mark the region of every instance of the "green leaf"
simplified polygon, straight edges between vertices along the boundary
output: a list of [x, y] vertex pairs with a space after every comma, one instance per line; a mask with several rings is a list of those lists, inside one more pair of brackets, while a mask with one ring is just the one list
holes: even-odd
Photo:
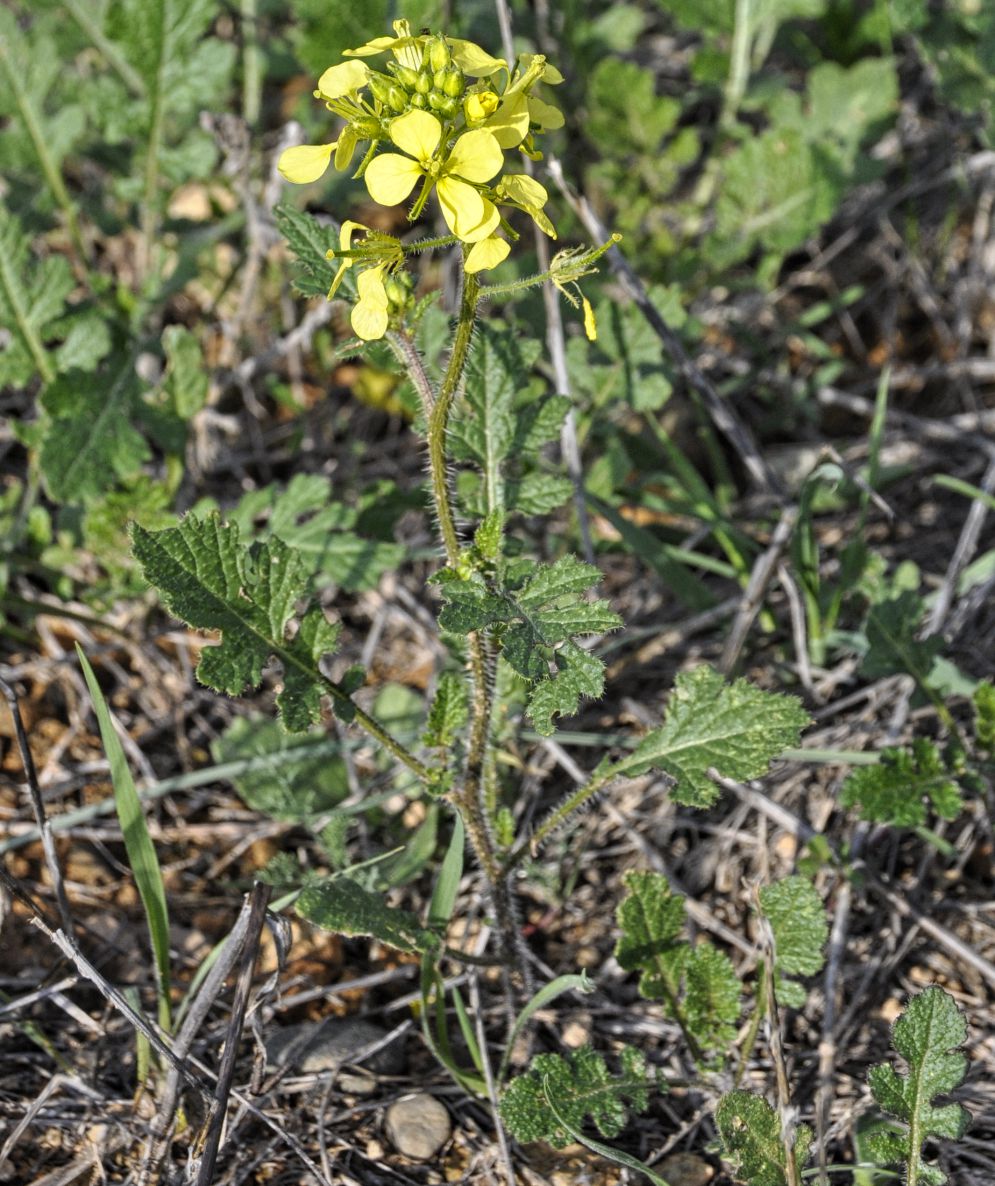
[[236, 717], [211, 745], [212, 758], [219, 764], [251, 758], [271, 760], [265, 765], [254, 764], [253, 768], [231, 779], [238, 793], [248, 807], [278, 819], [303, 823], [329, 811], [348, 796], [349, 788], [347, 769], [339, 753], [339, 743], [318, 732], [299, 737], [290, 736], [276, 721], [254, 715], [247, 717]]
[[687, 1027], [704, 1049], [722, 1052], [735, 1040], [741, 1009], [740, 1002], [741, 985], [732, 962], [726, 954], [706, 942], [699, 941], [692, 949], [685, 970], [685, 995], [683, 1005]]
[[649, 999], [676, 998], [689, 951], [689, 945], [682, 937], [685, 920], [685, 898], [673, 894], [664, 875], [646, 871], [629, 871], [623, 878], [628, 893], [618, 908], [616, 917], [622, 933], [616, 945], [614, 956], [621, 967], [627, 971], [640, 970], [639, 993]]
[[915, 1177], [926, 1186], [940, 1186], [947, 1180], [940, 1168], [922, 1161], [922, 1144], [930, 1138], [960, 1139], [970, 1120], [969, 1112], [957, 1103], [934, 1107], [932, 1101], [937, 1096], [952, 1092], [963, 1082], [967, 1069], [967, 1057], [957, 1049], [967, 1038], [967, 1026], [952, 997], [934, 985], [914, 997], [892, 1027], [892, 1044], [908, 1065], [908, 1075], [900, 1075], [888, 1064], [879, 1064], [871, 1068], [868, 1078], [873, 1096], [882, 1108], [907, 1126], [902, 1132], [882, 1136], [872, 1140], [872, 1150], [877, 1158], [886, 1162], [905, 1161], [909, 1180]]
[[995, 751], [995, 685], [987, 680], [978, 685], [973, 697], [975, 741], [978, 747], [991, 753]]
[[159, 1006], [159, 1020], [168, 1033], [170, 1029], [170, 973], [168, 909], [164, 884], [156, 850], [148, 830], [141, 800], [138, 795], [123, 748], [101, 689], [90, 664], [78, 643], [76, 648], [97, 718], [104, 750], [109, 762], [115, 805], [129, 862], [143, 905], [154, 958]]
[[446, 855], [442, 863], [433, 892], [428, 914], [429, 927], [444, 928], [451, 919], [463, 871], [465, 854], [465, 828], [461, 817], [457, 813], [454, 817], [453, 829]]
[[941, 818], [952, 820], [960, 814], [963, 804], [960, 788], [947, 772], [940, 749], [928, 739], [916, 739], [910, 748], [888, 748], [882, 751], [880, 764], [855, 769], [846, 779], [841, 789], [840, 800], [843, 806], [857, 809], [863, 819], [900, 827], [922, 827], [927, 823], [927, 805], [931, 806]]
[[54, 364], [45, 346], [53, 323], [64, 314], [66, 298], [75, 285], [68, 261], [62, 255], [53, 255], [41, 261], [32, 259], [30, 238], [24, 232], [19, 221], [0, 204], [0, 327], [7, 331], [7, 340], [0, 348], [0, 386], [24, 386], [37, 374], [48, 383], [55, 376]]
[[[304, 296], [326, 296], [335, 274], [335, 265], [325, 256], [328, 249], [339, 247], [337, 227], [322, 224], [313, 216], [298, 210], [289, 204], [279, 204], [273, 210], [277, 226], [297, 258], [299, 266], [294, 279], [295, 288]], [[348, 268], [343, 279], [343, 294], [355, 297], [355, 283]]]
[[222, 631], [221, 644], [204, 650], [196, 673], [203, 684], [234, 696], [261, 684], [263, 667], [272, 655], [283, 664], [284, 686], [276, 701], [286, 727], [301, 732], [320, 717], [320, 697], [328, 685], [318, 668], [321, 658], [335, 649], [340, 627], [327, 622], [321, 609], [314, 605], [302, 615], [296, 635], [288, 640], [286, 630], [295, 610], [295, 603], [307, 590], [307, 568], [300, 555], [277, 539], [247, 549], [241, 544], [237, 525], [224, 525], [216, 515], [201, 519], [189, 514], [178, 527], [152, 533], [135, 524], [132, 535], [133, 550], [149, 583], [158, 589], [167, 608], [193, 628]]
[[172, 325], [163, 329], [162, 342], [167, 360], [167, 368], [164, 386], [173, 411], [181, 421], [187, 421], [205, 405], [209, 387], [209, 376], [204, 364], [202, 349], [196, 336], [184, 326]]
[[47, 426], [40, 454], [40, 463], [47, 490], [52, 498], [62, 502], [92, 500], [114, 485], [115, 481], [134, 477], [149, 455], [148, 444], [132, 423], [142, 386], [134, 368], [134, 359], [130, 354], [111, 358], [94, 375], [74, 370], [60, 376], [43, 394], [42, 404], [52, 421]]
[[452, 746], [458, 734], [468, 720], [468, 693], [464, 680], [454, 672], [444, 672], [439, 678], [435, 695], [430, 708], [422, 744], [431, 747], [447, 748]]
[[315, 474], [296, 474], [284, 490], [275, 484], [247, 493], [225, 517], [237, 524], [245, 537], [263, 539], [278, 538], [306, 558], [319, 586], [333, 582], [349, 592], [374, 588], [384, 572], [397, 567], [404, 557], [405, 549], [393, 541], [364, 538], [353, 530], [359, 517], [357, 510], [334, 500], [330, 478]]
[[774, 937], [776, 957], [775, 972], [807, 976], [816, 974], [824, 964], [824, 950], [829, 931], [825, 909], [818, 893], [810, 881], [796, 874], [760, 889], [760, 907], [769, 921]]
[[760, 690], [741, 678], [729, 686], [718, 673], [705, 665], [678, 676], [667, 707], [663, 725], [646, 736], [630, 757], [622, 760], [615, 769], [618, 774], [637, 775], [656, 768], [672, 776], [677, 784], [672, 794], [677, 803], [705, 808], [717, 800], [719, 791], [705, 773], [713, 766], [724, 776], [740, 780], [761, 777], [778, 753], [797, 744], [801, 730], [809, 719], [797, 698]]
[[432, 930], [422, 927], [416, 915], [407, 911], [387, 906], [380, 895], [369, 892], [351, 878], [337, 877], [315, 885], [304, 887], [294, 907], [298, 915], [329, 931], [347, 936], [370, 936], [389, 946], [405, 952], [427, 952], [437, 950], [440, 941]]
[[[787, 1156], [782, 1135], [781, 1122], [775, 1109], [762, 1098], [746, 1091], [737, 1090], [722, 1096], [716, 1109], [715, 1118], [722, 1143], [724, 1156], [737, 1167], [737, 1176], [751, 1186], [787, 1186]], [[800, 1126], [795, 1134], [794, 1158], [799, 1171], [805, 1166], [811, 1141], [811, 1133], [806, 1126]]]
[[935, 635], [921, 641], [916, 636], [921, 624], [924, 609], [922, 600], [916, 591], [906, 590], [897, 596], [881, 602], [871, 608], [866, 625], [867, 651], [861, 663], [861, 671], [868, 679], [878, 679], [894, 674], [910, 674], [920, 685], [928, 685], [930, 673], [935, 658], [943, 648], [944, 642], [941, 636]]
[[501, 1117], [515, 1139], [524, 1143], [543, 1139], [556, 1148], [564, 1148], [572, 1139], [548, 1103], [555, 1099], [557, 1112], [573, 1127], [581, 1128], [589, 1115], [602, 1136], [611, 1138], [619, 1135], [627, 1120], [626, 1101], [634, 1112], [644, 1111], [649, 1101], [649, 1088], [656, 1085], [655, 1079], [649, 1075], [642, 1052], [626, 1046], [622, 1053], [622, 1074], [612, 1077], [603, 1058], [587, 1045], [564, 1057], [554, 1054], [537, 1055], [531, 1062], [527, 1072], [513, 1079], [500, 1100]]

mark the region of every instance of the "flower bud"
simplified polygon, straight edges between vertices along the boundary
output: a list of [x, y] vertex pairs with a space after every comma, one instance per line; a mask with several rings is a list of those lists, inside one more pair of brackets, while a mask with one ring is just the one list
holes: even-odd
[[385, 290], [389, 301], [395, 306], [401, 306], [405, 303], [407, 295], [402, 285], [396, 280], [392, 278], [385, 283]]
[[424, 95], [416, 93], [412, 96], [410, 101], [413, 108], [426, 109], [428, 105], [427, 99]]
[[447, 73], [442, 89], [446, 96], [455, 99], [459, 99], [462, 94], [465, 87], [465, 79], [461, 70], [457, 67], [453, 67]]
[[499, 105], [499, 98], [494, 92], [485, 91], [483, 92], [475, 92], [468, 96], [464, 104], [465, 115], [468, 124], [478, 123], [492, 115]]
[[406, 109], [408, 102], [408, 97], [404, 90], [399, 86], [393, 85], [390, 89], [388, 100], [388, 106], [393, 110], [400, 113]]
[[433, 75], [433, 89], [438, 92], [443, 92], [448, 75], [446, 69], [436, 71]]
[[417, 85], [419, 76], [417, 72], [409, 67], [396, 63], [390, 63], [388, 68], [392, 70], [399, 83], [409, 92], [415, 90]]
[[425, 71], [417, 75], [415, 86], [415, 91], [419, 94], [427, 96], [432, 89], [432, 77], [429, 72]]
[[426, 48], [426, 55], [428, 63], [433, 71], [437, 72], [443, 70], [450, 64], [451, 56], [448, 46], [444, 37], [438, 35], [429, 41]]
[[458, 110], [458, 104], [456, 100], [434, 91], [427, 96], [429, 107], [447, 119], [453, 118]]
[[379, 74], [371, 73], [368, 79], [368, 85], [371, 92], [377, 100], [384, 104], [389, 105], [389, 96], [391, 88], [395, 86], [392, 80], [386, 76]]

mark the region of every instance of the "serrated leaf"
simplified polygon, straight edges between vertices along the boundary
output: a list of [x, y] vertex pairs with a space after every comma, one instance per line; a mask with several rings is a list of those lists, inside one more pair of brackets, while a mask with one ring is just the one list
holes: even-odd
[[364, 538], [352, 529], [357, 525], [358, 511], [333, 499], [330, 478], [315, 474], [296, 474], [284, 490], [274, 484], [246, 494], [228, 515], [229, 520], [238, 524], [244, 535], [264, 539], [276, 537], [303, 555], [309, 562], [319, 587], [332, 582], [349, 591], [360, 591], [374, 587], [384, 572], [396, 567], [404, 557], [404, 548], [396, 542]]
[[879, 1064], [871, 1068], [868, 1078], [872, 1094], [882, 1108], [908, 1126], [904, 1133], [874, 1142], [874, 1147], [890, 1162], [904, 1160], [909, 1173], [914, 1168], [920, 1182], [933, 1186], [942, 1186], [947, 1176], [936, 1167], [922, 1161], [922, 1144], [930, 1138], [960, 1139], [970, 1120], [969, 1114], [959, 1103], [933, 1107], [934, 1097], [952, 1092], [963, 1082], [967, 1068], [967, 1057], [957, 1049], [967, 1038], [966, 1024], [953, 999], [940, 988], [933, 986], [912, 998], [892, 1027], [892, 1045], [908, 1064], [908, 1074], [900, 1075], [888, 1064]]
[[601, 1135], [610, 1138], [619, 1135], [627, 1120], [626, 1101], [634, 1111], [643, 1111], [648, 1105], [648, 1090], [656, 1082], [649, 1074], [640, 1050], [626, 1048], [622, 1053], [623, 1073], [612, 1077], [603, 1058], [588, 1045], [564, 1057], [554, 1054], [539, 1055], [532, 1059], [528, 1071], [512, 1080], [501, 1099], [500, 1108], [502, 1118], [515, 1139], [525, 1143], [542, 1139], [556, 1148], [564, 1148], [572, 1138], [550, 1106], [549, 1100], [555, 1100], [556, 1111], [570, 1126], [580, 1129], [589, 1115]]
[[131, 422], [143, 387], [134, 369], [134, 357], [127, 355], [112, 358], [94, 374], [74, 370], [60, 376], [44, 393], [41, 403], [51, 419], [47, 427], [40, 454], [40, 464], [46, 487], [51, 497], [59, 501], [89, 501], [112, 487], [115, 481], [134, 477], [150, 454], [147, 442]]
[[188, 420], [204, 406], [208, 395], [209, 377], [204, 365], [203, 353], [197, 337], [184, 326], [172, 325], [163, 329], [162, 342], [166, 354], [167, 368], [164, 386], [173, 411], [183, 421]]
[[704, 1049], [721, 1051], [734, 1041], [740, 1013], [740, 982], [730, 958], [707, 942], [700, 942], [692, 948], [685, 970], [685, 993], [683, 1007], [688, 1028]]
[[307, 567], [300, 556], [278, 539], [254, 544], [250, 551], [241, 544], [237, 525], [225, 525], [214, 515], [201, 519], [189, 514], [177, 527], [152, 533], [135, 524], [132, 535], [133, 551], [149, 583], [158, 589], [167, 608], [189, 625], [201, 629], [222, 631], [221, 644], [203, 650], [197, 672], [199, 680], [217, 691], [235, 695], [260, 685], [263, 668], [272, 655], [283, 665], [284, 685], [276, 700], [284, 722], [290, 731], [301, 731], [320, 717], [320, 698], [327, 686], [318, 667], [321, 658], [335, 649], [340, 627], [327, 621], [318, 606], [305, 611], [294, 638], [285, 635], [297, 601], [307, 590]]
[[565, 504], [573, 493], [573, 483], [567, 478], [537, 470], [525, 474], [521, 479], [510, 479], [506, 484], [506, 499], [508, 507], [527, 515], [543, 515]]
[[704, 666], [678, 676], [666, 710], [664, 724], [647, 735], [629, 758], [623, 759], [616, 768], [618, 774], [637, 775], [656, 768], [672, 776], [677, 784], [671, 795], [677, 803], [707, 808], [720, 794], [705, 772], [712, 766], [724, 776], [742, 780], [760, 777], [780, 751], [797, 744], [801, 729], [808, 723], [808, 715], [795, 697], [763, 691], [741, 678], [729, 686], [715, 670]]
[[422, 743], [430, 747], [450, 747], [468, 719], [468, 692], [463, 679], [454, 672], [445, 672], [439, 678], [436, 692], [431, 705]]
[[305, 823], [314, 817], [330, 810], [347, 797], [349, 790], [348, 773], [337, 742], [320, 733], [311, 733], [301, 737], [290, 736], [275, 720], [253, 716], [237, 717], [211, 745], [212, 756], [219, 765], [246, 759], [256, 759], [251, 768], [235, 776], [231, 780], [241, 798], [252, 809], [282, 820]]
[[[325, 255], [330, 248], [339, 248], [338, 229], [332, 225], [322, 225], [314, 216], [298, 210], [288, 204], [280, 204], [273, 208], [274, 217], [278, 228], [297, 258], [299, 266], [293, 284], [303, 296], [326, 296], [335, 274], [335, 266]], [[355, 283], [351, 275], [351, 269], [347, 269], [343, 281], [343, 295], [355, 296]]]
[[[715, 1118], [722, 1143], [724, 1156], [737, 1167], [738, 1177], [751, 1186], [787, 1186], [787, 1154], [782, 1136], [781, 1123], [776, 1111], [766, 1100], [749, 1092], [737, 1090], [722, 1096], [716, 1109]], [[806, 1126], [800, 1126], [795, 1134], [794, 1157], [799, 1172], [807, 1159], [811, 1136]]]
[[387, 906], [380, 895], [368, 891], [351, 878], [337, 877], [321, 883], [303, 888], [294, 908], [298, 915], [333, 933], [349, 936], [370, 936], [389, 946], [404, 952], [427, 952], [437, 950], [440, 941], [434, 932], [422, 926], [415, 914]]
[[623, 878], [628, 893], [618, 908], [616, 916], [622, 933], [615, 947], [615, 957], [621, 967], [627, 971], [640, 970], [639, 993], [649, 999], [672, 999], [676, 997], [689, 952], [689, 945], [682, 937], [685, 920], [685, 899], [672, 892], [664, 875], [651, 872], [631, 871]]
[[882, 751], [880, 764], [855, 769], [847, 778], [841, 787], [840, 800], [843, 806], [857, 809], [863, 819], [900, 827], [921, 827], [927, 823], [927, 804], [931, 806], [941, 818], [952, 820], [960, 814], [963, 804], [960, 788], [947, 772], [939, 748], [926, 739], [917, 739], [911, 748], [889, 748]]
[[995, 752], [995, 686], [987, 680], [978, 685], [973, 697], [975, 741], [978, 747], [989, 752]]
[[769, 921], [774, 937], [776, 957], [775, 972], [807, 976], [816, 974], [824, 964], [824, 948], [828, 938], [829, 929], [824, 906], [816, 889], [807, 878], [795, 874], [761, 889], [759, 894], [762, 911]]

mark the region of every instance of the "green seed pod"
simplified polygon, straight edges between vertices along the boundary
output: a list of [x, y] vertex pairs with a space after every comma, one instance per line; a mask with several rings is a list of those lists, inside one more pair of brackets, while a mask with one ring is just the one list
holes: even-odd
[[425, 71], [418, 74], [415, 85], [415, 91], [422, 95], [427, 95], [432, 89], [432, 77], [429, 72]]
[[465, 79], [461, 70], [457, 67], [453, 67], [447, 73], [442, 89], [445, 94], [449, 97], [458, 100], [462, 95], [465, 88]]
[[426, 46], [426, 55], [428, 63], [433, 71], [442, 71], [451, 63], [451, 56], [448, 46], [444, 37], [438, 36], [431, 39]]
[[418, 84], [419, 74], [414, 70], [398, 63], [390, 63], [388, 68], [391, 69], [398, 81], [406, 90], [410, 92], [415, 90]]

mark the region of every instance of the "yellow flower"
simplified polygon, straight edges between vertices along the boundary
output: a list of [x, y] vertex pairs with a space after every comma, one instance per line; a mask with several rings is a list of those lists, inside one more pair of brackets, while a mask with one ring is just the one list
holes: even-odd
[[376, 156], [367, 168], [364, 176], [369, 192], [375, 201], [388, 206], [404, 201], [421, 178], [427, 178], [417, 209], [433, 186], [437, 190], [444, 217], [452, 233], [465, 242], [475, 243], [491, 235], [501, 219], [494, 204], [480, 194], [474, 185], [488, 182], [501, 168], [504, 158], [498, 141], [486, 130], [475, 130], [462, 134], [448, 152], [440, 152], [443, 128], [440, 120], [427, 112], [415, 109], [392, 121], [390, 128], [391, 139], [406, 155], [387, 153]]
[[[347, 252], [351, 250], [351, 241], [353, 233], [357, 230], [369, 231], [367, 227], [352, 220], [347, 220], [342, 223], [340, 230], [340, 249], [339, 254], [331, 248], [326, 254], [326, 258], [332, 259], [338, 257], [341, 252]], [[332, 300], [340, 285], [346, 270], [356, 262], [356, 257], [350, 256], [343, 256], [340, 263], [327, 295], [327, 300]]]
[[491, 236], [481, 240], [474, 244], [467, 256], [464, 265], [464, 270], [468, 273], [474, 273], [494, 267], [503, 261], [510, 252], [510, 246], [507, 241], [495, 236]]
[[383, 337], [388, 327], [388, 298], [383, 278], [384, 267], [380, 266], [360, 273], [357, 282], [359, 299], [351, 314], [351, 324], [357, 336], [365, 340], [375, 340]]
[[[397, 20], [393, 24], [396, 35], [379, 37], [355, 49], [342, 51], [345, 57], [367, 57], [390, 51], [401, 65], [417, 71], [423, 65], [423, 51], [430, 38], [426, 35], [412, 36], [409, 21]], [[486, 77], [508, 66], [506, 62], [489, 54], [476, 44], [465, 40], [446, 38], [446, 43], [450, 49], [453, 62], [471, 77]]]
[[553, 239], [557, 238], [556, 230], [542, 209], [549, 197], [545, 187], [533, 178], [524, 174], [509, 174], [502, 177], [496, 189], [499, 202], [512, 204], [526, 211], [533, 219], [543, 232]]
[[327, 102], [346, 97], [354, 97], [360, 89], [366, 85], [369, 79], [370, 70], [364, 63], [356, 61], [348, 61], [327, 68], [320, 77], [315, 96]]
[[332, 153], [337, 149], [338, 141], [323, 145], [302, 145], [289, 148], [282, 153], [278, 162], [278, 170], [287, 181], [296, 184], [307, 184], [318, 180], [326, 171], [330, 162]]
[[498, 107], [500, 101], [498, 95], [492, 91], [487, 90], [480, 92], [475, 92], [468, 95], [464, 103], [464, 114], [468, 125], [479, 124], [492, 115]]

